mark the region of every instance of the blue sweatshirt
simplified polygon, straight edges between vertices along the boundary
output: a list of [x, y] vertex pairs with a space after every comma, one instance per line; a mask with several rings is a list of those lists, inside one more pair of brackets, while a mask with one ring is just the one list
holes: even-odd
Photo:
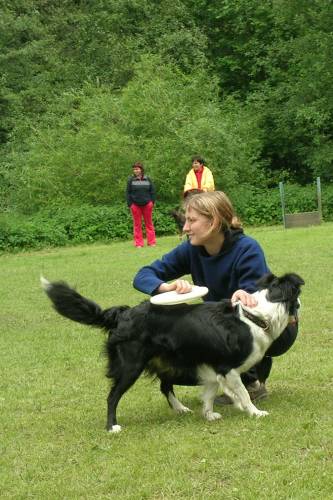
[[171, 281], [190, 274], [194, 284], [208, 287], [209, 293], [204, 297], [204, 301], [217, 301], [230, 298], [236, 290], [241, 289], [251, 293], [256, 290], [256, 282], [261, 276], [269, 271], [263, 251], [258, 243], [253, 239], [243, 234], [242, 230], [233, 230], [226, 233], [224, 243], [219, 254], [211, 256], [205, 251], [204, 247], [191, 245], [189, 241], [184, 242], [158, 260], [140, 269], [134, 279], [133, 284], [136, 289], [150, 295], [157, 293], [157, 289], [161, 283]]

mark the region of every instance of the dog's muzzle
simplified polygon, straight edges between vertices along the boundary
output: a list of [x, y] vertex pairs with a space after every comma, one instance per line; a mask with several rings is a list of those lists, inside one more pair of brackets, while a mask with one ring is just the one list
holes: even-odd
[[295, 325], [298, 323], [299, 314], [301, 305], [301, 302], [299, 298], [298, 298], [295, 306], [293, 309], [292, 314], [289, 314], [288, 323], [288, 324]]
[[289, 315], [288, 322], [288, 324], [292, 325], [296, 325], [298, 322], [298, 317], [294, 315]]

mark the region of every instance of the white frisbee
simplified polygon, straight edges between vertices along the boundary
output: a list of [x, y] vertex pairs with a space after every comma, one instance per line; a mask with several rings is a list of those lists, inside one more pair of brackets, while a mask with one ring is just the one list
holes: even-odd
[[158, 294], [150, 298], [150, 302], [155, 305], [173, 305], [190, 302], [194, 300], [202, 297], [206, 295], [209, 291], [207, 287], [193, 285], [191, 291], [187, 293], [181, 294], [175, 291], [171, 291]]

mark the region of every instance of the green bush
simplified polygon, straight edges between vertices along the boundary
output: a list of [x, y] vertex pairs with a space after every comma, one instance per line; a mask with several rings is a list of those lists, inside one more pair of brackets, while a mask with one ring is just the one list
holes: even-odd
[[203, 153], [208, 165], [213, 171], [217, 188], [224, 189], [244, 183], [265, 183], [263, 167], [260, 161], [261, 141], [257, 115], [247, 112], [246, 107], [230, 97], [220, 107], [216, 80], [207, 76], [207, 72], [197, 67], [194, 75], [185, 75], [173, 65], [162, 63], [159, 57], [145, 56], [136, 66], [133, 78], [122, 91], [113, 92], [109, 85], [96, 87], [92, 84], [86, 84], [82, 90], [65, 94], [56, 104], [62, 109], [61, 118], [51, 109], [41, 124], [35, 126], [36, 130], [28, 146], [22, 151], [12, 151], [11, 162], [17, 166], [7, 172], [8, 182], [11, 187], [7, 207], [15, 207], [28, 216], [47, 207], [49, 203], [104, 205], [112, 205], [123, 199], [128, 176], [132, 174], [131, 165], [136, 161], [142, 161], [158, 192], [163, 194], [163, 200], [169, 203], [180, 194], [186, 174], [191, 166], [191, 155]]
[[[250, 186], [240, 186], [236, 189], [232, 190], [228, 193], [233, 203], [235, 210], [243, 222], [248, 225], [278, 224], [282, 223], [282, 209], [279, 189], [266, 189], [254, 188]], [[287, 213], [307, 212], [316, 211], [318, 207], [317, 196], [317, 190], [315, 185], [300, 186], [292, 184], [286, 184], [284, 187], [285, 211]], [[321, 194], [322, 202], [322, 212], [324, 220], [333, 220], [333, 185], [323, 185]]]
[[[1, 216], [0, 221], [0, 250], [6, 251], [10, 250], [14, 251], [51, 246], [60, 246], [98, 241], [125, 240], [131, 238], [132, 232], [132, 220], [129, 209], [123, 204], [108, 206], [94, 206], [86, 205], [70, 207], [52, 207], [44, 210], [33, 216], [26, 216], [8, 213]], [[169, 213], [173, 207], [165, 204], [158, 206], [154, 212], [154, 220], [157, 236], [175, 233], [175, 223]]]
[[86, 205], [70, 207], [55, 207], [41, 211], [37, 217], [41, 224], [50, 218], [66, 233], [66, 242], [77, 243], [91, 242], [98, 240], [110, 240], [125, 239], [129, 236], [130, 219], [127, 207], [123, 205], [110, 207], [104, 206], [94, 206]]
[[241, 186], [235, 190], [231, 190], [228, 194], [231, 199], [237, 214], [244, 224], [251, 225], [260, 225], [267, 224], [271, 225], [280, 223], [282, 219], [281, 212], [281, 205], [279, 195], [279, 191], [276, 189], [272, 190], [255, 188], [248, 186]]
[[65, 230], [55, 222], [57, 221], [44, 220], [43, 222], [36, 217], [35, 219], [31, 219], [5, 214], [0, 219], [0, 250], [19, 250], [35, 248], [41, 248], [49, 246], [61, 246], [65, 244], [67, 240]]
[[[0, 218], [0, 251], [15, 251], [27, 249], [69, 245], [99, 241], [110, 241], [132, 239], [132, 220], [130, 212], [125, 203], [121, 203], [110, 206], [93, 206], [89, 205], [71, 206], [53, 206], [43, 210], [33, 216], [26, 216], [9, 213], [3, 214]], [[282, 213], [280, 195], [278, 188], [272, 190], [241, 186], [236, 190], [228, 193], [238, 214], [245, 226], [282, 224]], [[315, 186], [300, 187], [295, 185], [285, 185], [285, 204], [287, 213], [310, 211], [317, 210], [317, 199]], [[158, 201], [153, 214], [156, 234], [160, 236], [177, 233], [176, 225], [170, 214], [171, 210], [177, 207], [177, 203], [171, 204]], [[324, 220], [333, 220], [333, 185], [325, 185], [322, 190], [322, 203]]]

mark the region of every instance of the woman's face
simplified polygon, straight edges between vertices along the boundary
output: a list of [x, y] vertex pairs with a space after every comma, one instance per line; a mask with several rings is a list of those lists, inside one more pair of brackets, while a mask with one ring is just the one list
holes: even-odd
[[194, 162], [193, 160], [192, 167], [195, 170], [193, 171], [197, 171], [201, 169], [203, 165], [204, 164], [202, 164], [197, 160], [195, 160]]
[[135, 167], [134, 166], [133, 171], [134, 176], [139, 177], [141, 177], [142, 173], [142, 171], [139, 167]]
[[200, 214], [192, 208], [187, 208], [185, 215], [185, 224], [183, 230], [188, 236], [192, 245], [199, 246], [204, 246], [212, 238], [214, 233], [213, 228], [212, 220], [205, 216]]

